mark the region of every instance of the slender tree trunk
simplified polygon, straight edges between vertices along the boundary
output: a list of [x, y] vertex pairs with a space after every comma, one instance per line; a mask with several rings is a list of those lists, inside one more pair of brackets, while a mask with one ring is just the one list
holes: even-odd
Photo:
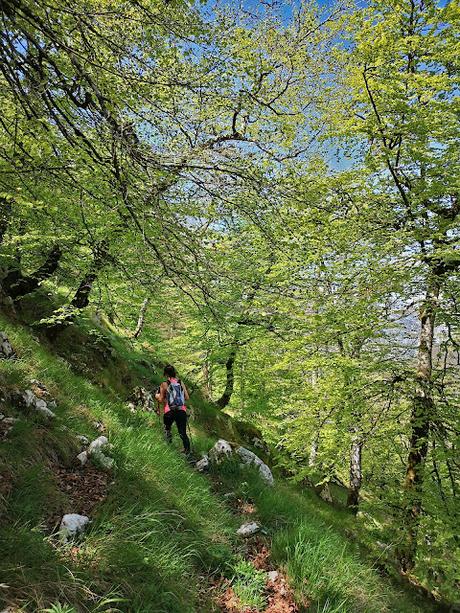
[[363, 443], [360, 436], [357, 432], [352, 439], [350, 458], [349, 477], [349, 484], [347, 502], [347, 507], [352, 509], [355, 514], [356, 514], [358, 510], [360, 490], [362, 482], [362, 449]]
[[10, 271], [2, 282], [3, 289], [10, 297], [16, 300], [36, 290], [43, 281], [51, 276], [57, 269], [62, 253], [60, 247], [55, 245], [49, 253], [45, 261], [40, 268], [31, 275], [26, 277], [17, 269]]
[[234, 386], [234, 364], [236, 356], [237, 350], [234, 346], [231, 351], [230, 355], [226, 362], [226, 386], [224, 392], [221, 397], [216, 403], [218, 407], [222, 409], [227, 406], [230, 401], [233, 392]]
[[81, 282], [70, 304], [70, 306], [76, 309], [80, 309], [88, 307], [89, 302], [89, 296], [93, 287], [94, 283], [97, 279], [97, 275], [94, 271], [89, 273], [87, 273]]
[[309, 460], [308, 463], [309, 467], [314, 467], [316, 463], [316, 460], [319, 442], [319, 433], [316, 433], [311, 443]]
[[422, 508], [424, 477], [424, 469], [428, 452], [429, 435], [431, 422], [434, 410], [434, 403], [431, 390], [432, 382], [432, 358], [435, 320], [440, 289], [439, 282], [434, 280], [427, 291], [420, 312], [420, 320], [419, 343], [417, 355], [416, 386], [412, 404], [410, 446], [407, 462], [405, 483], [406, 501], [404, 511], [405, 529], [405, 537], [403, 545], [399, 553], [399, 557], [402, 569], [408, 572], [414, 565], [417, 546], [417, 538]]
[[210, 369], [209, 357], [209, 353], [210, 352], [206, 351], [204, 357], [202, 369], [203, 372], [204, 390], [205, 397], [208, 399], [212, 399], [212, 381]]
[[[314, 467], [316, 463], [316, 460], [319, 443], [320, 436], [320, 432], [322, 425], [320, 422], [320, 412], [316, 410], [315, 415], [315, 420], [317, 423], [317, 430], [311, 443], [309, 460], [308, 463], [309, 467]], [[319, 373], [316, 369], [311, 372], [311, 386], [314, 388], [317, 384]]]
[[8, 228], [11, 212], [11, 203], [5, 198], [0, 198], [0, 244], [2, 244], [3, 240]]
[[141, 306], [138, 319], [137, 325], [132, 337], [137, 339], [140, 335], [142, 331], [144, 325], [146, 312], [149, 304], [150, 300], [149, 298], [145, 298]]
[[50, 340], [54, 340], [60, 332], [74, 320], [77, 310], [86, 308], [89, 304], [89, 298], [99, 272], [105, 264], [110, 258], [106, 242], [102, 241], [94, 246], [94, 259], [90, 271], [84, 276], [77, 289], [71, 302], [65, 310], [63, 315], [59, 315], [56, 322], [47, 326], [46, 332]]

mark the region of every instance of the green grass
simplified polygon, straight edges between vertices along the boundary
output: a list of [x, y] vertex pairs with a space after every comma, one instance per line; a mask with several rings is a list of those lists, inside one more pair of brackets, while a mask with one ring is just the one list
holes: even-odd
[[[235, 523], [219, 499], [212, 493], [207, 479], [189, 469], [183, 457], [164, 443], [156, 418], [149, 415], [132, 415], [113, 387], [101, 388], [73, 371], [62, 358], [51, 353], [46, 345], [36, 344], [27, 330], [0, 318], [0, 328], [7, 332], [19, 356], [17, 361], [6, 363], [1, 376], [4, 387], [29, 388], [32, 377], [45, 383], [57, 401], [57, 419], [50, 425], [37, 424], [31, 416], [9, 407], [5, 411], [20, 418], [8, 441], [0, 445], [0, 465], [5, 468], [5, 477], [13, 483], [12, 491], [3, 497], [3, 511], [0, 527], [2, 546], [0, 569], [2, 583], [11, 587], [0, 590], [0, 598], [22, 604], [27, 611], [37, 611], [52, 606], [73, 607], [78, 611], [99, 611], [109, 592], [119, 594], [127, 601], [117, 606], [124, 611], [190, 612], [211, 607], [199, 594], [201, 574], [221, 568], [232, 558], [231, 543]], [[75, 556], [47, 533], [46, 517], [64, 509], [65, 498], [55, 485], [50, 464], [54, 461], [70, 466], [77, 452], [75, 434], [84, 434], [93, 438], [99, 434], [91, 423], [100, 419], [106, 426], [117, 467], [109, 496], [92, 518], [92, 525]]]
[[242, 607], [248, 607], [263, 610], [266, 604], [266, 598], [264, 594], [267, 578], [266, 572], [255, 569], [253, 564], [244, 559], [239, 559], [233, 564], [232, 569], [234, 575], [232, 581], [232, 585], [235, 595], [238, 597]]
[[346, 510], [332, 507], [317, 497], [313, 490], [305, 489], [277, 480], [273, 488], [266, 487], [259, 478], [256, 470], [241, 469], [238, 463], [229, 462], [214, 473], [221, 493], [233, 491], [238, 498], [254, 503], [257, 513], [250, 518], [260, 521], [267, 532], [271, 543], [271, 556], [274, 563], [285, 570], [295, 593], [297, 602], [315, 613], [424, 613], [437, 610], [435, 605], [408, 589], [396, 584], [388, 577], [382, 577], [358, 541], [350, 541], [346, 535], [356, 528], [356, 518]]
[[375, 572], [356, 558], [350, 551], [347, 543], [329, 527], [323, 526], [318, 531], [318, 525], [302, 520], [292, 528], [278, 533], [274, 540], [274, 548], [285, 560], [287, 572], [295, 587], [300, 600], [312, 600], [316, 611], [327, 611], [336, 613], [377, 611], [390, 611], [388, 604], [388, 592]]
[[[0, 329], [7, 333], [20, 359], [1, 363], [0, 386], [26, 389], [33, 378], [44, 382], [57, 402], [56, 419], [49, 426], [9, 405], [1, 411], [20, 419], [6, 441], [0, 444], [0, 583], [0, 605], [15, 602], [25, 611], [84, 612], [122, 611], [128, 613], [204, 613], [213, 609], [206, 585], [207, 577], [220, 572], [233, 579], [233, 589], [244, 605], [263, 610], [265, 576], [244, 560], [244, 544], [233, 535], [243, 519], [230, 511], [221, 494], [232, 491], [239, 497], [255, 504], [256, 518], [266, 529], [274, 564], [285, 569], [300, 604], [311, 603], [311, 611], [330, 613], [425, 612], [433, 608], [378, 574], [358, 543], [347, 540], [346, 531], [355, 532], [355, 518], [345, 511], [329, 507], [311, 491], [278, 480], [274, 488], [265, 487], [255, 470], [242, 470], [238, 462], [227, 463], [207, 477], [193, 472], [179, 452], [180, 442], [176, 434], [172, 448], [166, 445], [155, 414], [130, 414], [125, 401], [135, 384], [155, 388], [161, 378], [161, 356], [153, 356], [86, 320], [66, 331], [54, 347], [35, 338], [31, 330], [0, 315]], [[93, 513], [91, 527], [76, 550], [61, 544], [49, 531], [49, 518], [69, 511], [66, 496], [56, 487], [52, 465], [72, 466], [79, 449], [76, 433], [94, 438], [100, 434], [92, 423], [97, 420], [104, 422], [117, 466], [107, 499]], [[193, 445], [197, 453], [206, 452], [219, 436], [241, 442], [241, 427], [202, 398], [197, 389], [191, 396]], [[11, 491], [1, 485], [10, 482]]]

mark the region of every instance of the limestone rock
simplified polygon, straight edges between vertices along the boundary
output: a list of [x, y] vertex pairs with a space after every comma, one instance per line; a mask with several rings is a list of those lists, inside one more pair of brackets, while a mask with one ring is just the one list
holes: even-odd
[[243, 524], [242, 524], [238, 530], [237, 531], [237, 535], [241, 536], [245, 538], [257, 533], [260, 529], [260, 525], [256, 522], [248, 522]]
[[72, 540], [83, 533], [86, 529], [90, 521], [88, 516], [72, 513], [64, 515], [61, 521], [59, 532], [60, 537], [63, 542], [66, 543]]
[[210, 464], [208, 455], [204, 455], [200, 461], [196, 462], [195, 467], [199, 472], [203, 472], [209, 469]]
[[217, 464], [221, 463], [225, 459], [231, 458], [233, 452], [230, 443], [223, 439], [219, 439], [215, 444], [210, 450], [208, 456], [211, 463]]
[[279, 575], [279, 572], [275, 570], [271, 571], [270, 570], [267, 574], [268, 578], [269, 581], [274, 582], [278, 579]]
[[108, 441], [107, 437], [103, 436], [100, 436], [91, 442], [88, 448], [88, 455], [92, 454], [96, 451], [101, 451], [104, 447], [108, 445]]
[[30, 382], [33, 388], [33, 393], [34, 391], [35, 395], [41, 398], [51, 398], [51, 395], [46, 386], [46, 385], [39, 381], [33, 378]]
[[273, 486], [274, 484], [274, 479], [271, 471], [269, 467], [255, 454], [251, 451], [243, 447], [239, 447], [236, 449], [236, 453], [245, 465], [254, 465], [258, 467], [261, 477], [268, 485]]
[[0, 332], [0, 359], [15, 359], [16, 355], [12, 347], [8, 338], [4, 332]]
[[[113, 469], [115, 464], [114, 460], [103, 453], [103, 449], [108, 449], [111, 447], [106, 436], [100, 436], [91, 442], [86, 452], [86, 459], [90, 458], [101, 468], [108, 471]], [[77, 457], [82, 461], [79, 457], [83, 455], [81, 454]], [[84, 456], [83, 459], [84, 462]]]
[[88, 455], [87, 451], [84, 451], [77, 455], [77, 458], [80, 462], [81, 466], [84, 466], [88, 461]]
[[91, 452], [91, 458], [95, 461], [98, 466], [104, 470], [108, 471], [112, 470], [116, 462], [111, 458], [105, 455], [99, 448]]
[[48, 408], [46, 401], [42, 399], [37, 397], [32, 391], [28, 389], [22, 395], [22, 400], [24, 405], [28, 408], [36, 411], [43, 417], [47, 419], [51, 419], [55, 417], [55, 413]]

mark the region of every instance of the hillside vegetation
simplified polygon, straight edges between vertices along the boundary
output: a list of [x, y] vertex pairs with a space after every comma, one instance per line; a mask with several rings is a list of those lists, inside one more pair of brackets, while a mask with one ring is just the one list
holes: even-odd
[[[160, 379], [161, 349], [142, 353], [107, 329], [86, 320], [62, 336], [57, 345], [51, 345], [19, 321], [1, 315], [0, 322], [18, 356], [1, 362], [2, 413], [19, 419], [0, 444], [1, 472], [0, 568], [2, 604], [18, 611], [64, 611], [189, 612], [252, 610], [266, 610], [266, 574], [261, 582], [252, 563], [254, 550], [234, 534], [248, 512], [265, 527], [256, 547], [269, 550], [269, 567], [286, 574], [299, 610], [338, 612], [429, 611], [433, 606], [379, 575], [379, 557], [362, 550], [350, 514], [323, 503], [312, 490], [290, 486], [279, 477], [274, 488], [265, 486], [257, 474], [230, 463], [208, 476], [198, 474], [184, 459], [177, 446], [167, 447], [155, 413], [129, 411], [126, 400], [136, 385], [156, 386]], [[191, 396], [194, 453], [207, 450], [219, 436], [235, 436], [235, 432], [215, 407], [204, 401], [196, 389]], [[13, 389], [28, 389], [40, 382], [56, 402], [56, 417], [50, 424], [7, 401]], [[75, 455], [80, 451], [77, 434], [93, 439], [100, 434], [101, 426], [109, 439], [117, 468], [107, 473], [93, 466], [80, 467]], [[63, 513], [88, 513], [92, 526], [78, 542], [61, 544], [57, 531]], [[220, 599], [230, 584], [241, 597], [239, 608], [226, 608]], [[241, 563], [249, 559], [249, 570]]]
[[[450, 0], [0, 0], [0, 280], [1, 484], [0, 595], [8, 605], [30, 609], [205, 611], [292, 613], [303, 608], [319, 612], [414, 611], [460, 607], [460, 200], [459, 111], [460, 3]], [[182, 454], [177, 436], [167, 448], [151, 396], [169, 362], [189, 387], [194, 455]], [[178, 419], [186, 449], [184, 412], [165, 417]], [[68, 546], [72, 530], [82, 537]]]

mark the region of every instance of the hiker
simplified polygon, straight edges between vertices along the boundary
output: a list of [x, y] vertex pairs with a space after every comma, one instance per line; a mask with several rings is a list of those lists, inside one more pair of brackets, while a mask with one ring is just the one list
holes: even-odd
[[172, 365], [167, 365], [164, 369], [164, 374], [167, 380], [161, 384], [159, 390], [155, 396], [160, 405], [160, 417], [163, 413], [163, 420], [166, 439], [168, 443], [172, 443], [172, 434], [171, 429], [174, 422], [176, 423], [178, 431], [183, 443], [185, 453], [190, 454], [190, 441], [186, 433], [187, 419], [185, 401], [189, 399], [189, 395], [186, 386], [177, 377], [175, 369]]

